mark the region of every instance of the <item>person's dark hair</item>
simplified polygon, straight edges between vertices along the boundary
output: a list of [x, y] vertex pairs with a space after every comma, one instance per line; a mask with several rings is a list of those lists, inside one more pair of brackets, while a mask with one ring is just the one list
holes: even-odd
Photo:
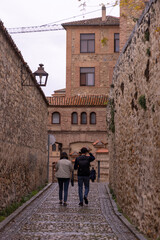
[[87, 153], [88, 152], [87, 148], [83, 147], [81, 150], [82, 155], [83, 153]]
[[60, 158], [61, 159], [68, 159], [68, 156], [66, 152], [62, 152]]

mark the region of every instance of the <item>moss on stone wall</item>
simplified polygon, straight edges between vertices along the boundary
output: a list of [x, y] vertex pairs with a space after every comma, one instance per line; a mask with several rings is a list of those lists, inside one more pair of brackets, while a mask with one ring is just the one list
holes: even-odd
[[[160, 234], [159, 208], [160, 202], [160, 193], [159, 191], [160, 181], [160, 100], [159, 96], [160, 90], [159, 85], [160, 73], [159, 32], [155, 31], [157, 25], [160, 21], [160, 1], [150, 1], [150, 6], [141, 19], [140, 24], [132, 34], [130, 40], [126, 46], [124, 51], [121, 55], [115, 68], [113, 80], [114, 88], [111, 89], [110, 98], [114, 99], [116, 114], [114, 117], [115, 133], [109, 135], [110, 172], [110, 186], [113, 190], [116, 196], [117, 201], [123, 211], [140, 230], [147, 235], [149, 239], [156, 240]], [[107, 115], [109, 118], [111, 109], [107, 106]], [[124, 83], [125, 89], [123, 89], [122, 82]], [[108, 129], [110, 128], [108, 123]]]

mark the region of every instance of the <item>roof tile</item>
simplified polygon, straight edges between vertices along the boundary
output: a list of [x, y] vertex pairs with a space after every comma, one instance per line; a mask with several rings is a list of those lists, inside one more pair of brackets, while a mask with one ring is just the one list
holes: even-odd
[[104, 148], [101, 148], [97, 150], [96, 153], [108, 153], [109, 152], [108, 149]]
[[76, 96], [68, 98], [66, 97], [61, 96], [57, 97], [47, 97], [47, 99], [49, 103], [49, 105], [58, 106], [105, 106], [108, 100], [108, 97], [105, 95], [90, 95], [88, 96]]
[[76, 21], [65, 23], [62, 24], [62, 25], [64, 28], [68, 26], [93, 26], [91, 25], [96, 26], [111, 26], [115, 25], [118, 26], [119, 24], [119, 17], [107, 16], [106, 17], [106, 21], [102, 21], [102, 17], [89, 19], [84, 20]]

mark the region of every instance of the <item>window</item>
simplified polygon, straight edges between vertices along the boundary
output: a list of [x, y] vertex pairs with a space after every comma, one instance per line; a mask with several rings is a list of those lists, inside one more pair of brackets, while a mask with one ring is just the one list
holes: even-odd
[[95, 51], [95, 34], [80, 34], [80, 52], [83, 53], [94, 53]]
[[81, 69], [80, 67], [80, 86], [94, 86], [95, 84], [95, 68], [86, 68], [82, 67]]
[[56, 151], [56, 144], [53, 144], [52, 147], [52, 151]]
[[62, 150], [62, 144], [60, 142], [58, 145], [58, 149], [60, 152], [61, 154]]
[[119, 52], [119, 33], [115, 33], [114, 36], [114, 52]]
[[60, 124], [60, 114], [58, 112], [54, 112], [52, 115], [52, 123], [55, 124]]
[[84, 112], [82, 112], [81, 115], [81, 124], [87, 124], [87, 114]]
[[94, 112], [90, 113], [90, 124], [96, 124], [96, 114], [97, 113]]
[[78, 114], [75, 112], [72, 113], [72, 117], [71, 120], [72, 124], [78, 124]]

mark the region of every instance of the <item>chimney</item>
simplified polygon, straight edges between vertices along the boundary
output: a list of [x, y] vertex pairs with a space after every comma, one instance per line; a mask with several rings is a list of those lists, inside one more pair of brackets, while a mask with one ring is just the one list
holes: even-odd
[[102, 7], [102, 21], [106, 21], [106, 8], [104, 4]]

